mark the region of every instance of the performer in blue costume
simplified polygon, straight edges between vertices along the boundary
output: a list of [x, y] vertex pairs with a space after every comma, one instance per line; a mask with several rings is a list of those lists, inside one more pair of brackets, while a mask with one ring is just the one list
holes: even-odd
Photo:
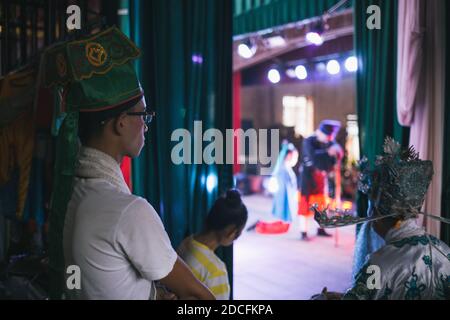
[[299, 155], [297, 150], [292, 143], [284, 143], [277, 162], [273, 175], [277, 182], [278, 187], [274, 197], [272, 213], [276, 218], [289, 223], [292, 221], [292, 217], [297, 213], [297, 179], [293, 168], [297, 163]]
[[[377, 234], [374, 230], [370, 222], [364, 222], [357, 234], [354, 251], [352, 278], [354, 284], [359, 272], [366, 262], [370, 254], [380, 249], [385, 243], [384, 239]], [[369, 207], [368, 211], [373, 210]]]

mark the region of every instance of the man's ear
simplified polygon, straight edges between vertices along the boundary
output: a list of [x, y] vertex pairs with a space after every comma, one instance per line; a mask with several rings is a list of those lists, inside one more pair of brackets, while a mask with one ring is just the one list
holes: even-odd
[[124, 123], [125, 115], [124, 113], [113, 119], [113, 130], [116, 135], [122, 135], [123, 129], [125, 125]]

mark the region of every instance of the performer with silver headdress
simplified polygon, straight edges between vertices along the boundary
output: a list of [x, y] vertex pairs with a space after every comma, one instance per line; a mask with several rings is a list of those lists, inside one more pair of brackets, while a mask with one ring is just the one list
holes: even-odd
[[[363, 159], [361, 166], [362, 172], [359, 186], [360, 190], [368, 195], [369, 201], [369, 216], [365, 218], [359, 218], [340, 212], [330, 218], [328, 210], [320, 211], [314, 207], [316, 221], [323, 227], [331, 228], [367, 222], [371, 223], [376, 233], [384, 239], [385, 245], [369, 256], [367, 262], [358, 273], [354, 286], [343, 295], [337, 295], [345, 299], [450, 299], [450, 248], [438, 239], [426, 233], [424, 229], [418, 226], [414, 218], [421, 214], [433, 219], [437, 219], [445, 223], [450, 223], [448, 219], [427, 214], [420, 212], [427, 191], [433, 175], [433, 169], [432, 162], [419, 160], [418, 155], [412, 147], [407, 150], [401, 150], [400, 145], [392, 139], [387, 138], [384, 145], [384, 156], [378, 156], [374, 168], [369, 170], [367, 159]], [[320, 298], [336, 298], [336, 294], [328, 295], [325, 288]]]

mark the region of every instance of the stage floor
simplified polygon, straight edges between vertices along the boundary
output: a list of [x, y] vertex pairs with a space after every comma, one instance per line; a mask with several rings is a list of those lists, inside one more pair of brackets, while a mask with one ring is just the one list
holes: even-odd
[[[297, 221], [294, 221], [287, 233], [279, 235], [266, 235], [244, 230], [241, 237], [234, 244], [234, 300], [296, 300], [309, 299], [313, 294], [320, 293], [323, 287], [327, 287], [329, 291], [344, 291], [350, 286], [351, 280], [352, 261], [355, 238], [355, 227], [353, 226], [338, 229], [338, 239], [336, 247], [336, 237], [326, 238], [316, 236], [316, 224], [313, 220], [310, 224], [311, 241], [305, 242], [300, 240], [300, 234]], [[267, 220], [271, 219], [272, 198], [261, 195], [244, 196], [244, 201], [249, 211], [247, 226], [254, 224], [258, 219]], [[329, 229], [329, 233], [334, 235], [335, 229]]]

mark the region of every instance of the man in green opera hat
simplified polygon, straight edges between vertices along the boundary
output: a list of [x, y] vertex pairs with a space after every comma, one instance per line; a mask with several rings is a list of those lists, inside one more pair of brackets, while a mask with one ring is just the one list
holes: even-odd
[[[155, 281], [159, 281], [180, 298], [214, 299], [212, 293], [194, 277], [190, 270], [174, 251], [160, 218], [152, 207], [145, 199], [131, 194], [120, 169], [120, 164], [124, 156], [134, 157], [138, 156], [144, 144], [144, 135], [154, 114], [146, 109], [144, 95], [131, 62], [139, 56], [139, 51], [125, 35], [114, 27], [81, 40], [68, 42], [51, 47], [44, 53], [42, 69], [44, 85], [55, 88], [55, 99], [59, 99], [60, 109], [56, 112], [61, 124], [58, 133], [57, 151], [50, 221], [50, 267], [53, 277], [51, 298], [60, 298], [63, 291], [66, 297], [72, 299], [156, 299]], [[77, 271], [80, 277], [77, 282]]]

